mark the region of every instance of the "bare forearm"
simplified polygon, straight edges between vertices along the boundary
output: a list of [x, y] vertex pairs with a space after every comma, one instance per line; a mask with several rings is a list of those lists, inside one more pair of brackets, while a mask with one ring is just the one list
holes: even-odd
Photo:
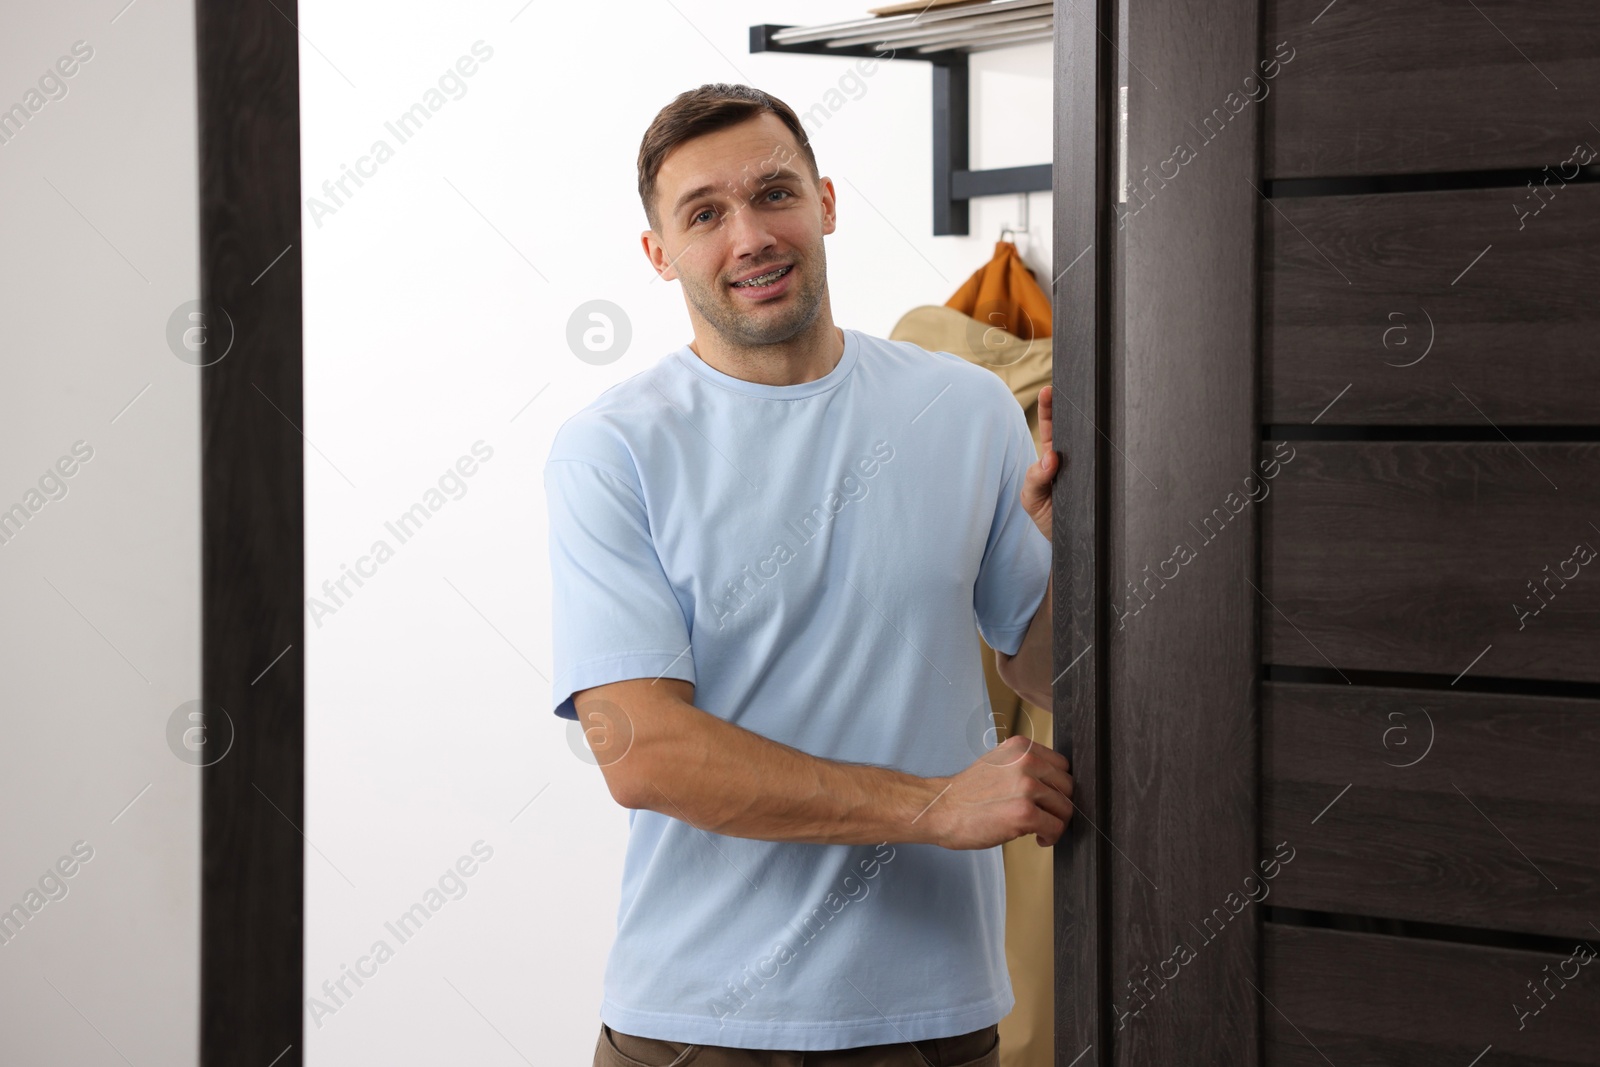
[[680, 702], [651, 709], [649, 736], [637, 737], [624, 759], [636, 762], [629, 769], [629, 806], [661, 812], [706, 830], [726, 835], [778, 841], [856, 844], [884, 842], [938, 843], [938, 813], [930, 810], [946, 785], [946, 779], [923, 778], [888, 768], [818, 758], [725, 721], [694, 706]]
[[997, 651], [997, 661], [1002, 678], [1020, 695], [1038, 707], [1050, 708], [1053, 680], [1051, 676], [1053, 649], [1052, 633], [1053, 613], [1053, 581], [1047, 584], [1046, 592], [1016, 654], [1008, 657]]

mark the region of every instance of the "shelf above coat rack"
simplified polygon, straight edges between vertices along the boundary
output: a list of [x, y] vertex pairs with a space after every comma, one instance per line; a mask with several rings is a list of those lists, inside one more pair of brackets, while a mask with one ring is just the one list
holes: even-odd
[[750, 26], [750, 52], [780, 52], [929, 62], [932, 66], [933, 158], [933, 233], [937, 235], [969, 235], [969, 200], [975, 197], [1051, 190], [1052, 164], [978, 170], [969, 170], [969, 54], [1053, 37], [1053, 0], [998, 0], [990, 3], [930, 9], [911, 15], [863, 19], [810, 27], [765, 24]]

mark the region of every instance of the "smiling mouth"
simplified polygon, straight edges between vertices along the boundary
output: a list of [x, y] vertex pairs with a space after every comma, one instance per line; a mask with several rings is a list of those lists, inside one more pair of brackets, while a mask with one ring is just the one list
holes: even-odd
[[767, 273], [739, 282], [731, 283], [732, 287], [745, 288], [757, 288], [772, 284], [787, 274], [793, 269], [793, 265], [785, 265]]

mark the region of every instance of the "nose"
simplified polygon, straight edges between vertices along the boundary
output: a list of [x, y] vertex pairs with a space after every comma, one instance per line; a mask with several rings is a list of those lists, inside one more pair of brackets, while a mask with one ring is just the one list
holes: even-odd
[[726, 231], [729, 235], [730, 246], [729, 251], [732, 255], [741, 259], [759, 259], [764, 252], [773, 247], [775, 243], [766, 219], [751, 203], [743, 202], [735, 208], [726, 223]]

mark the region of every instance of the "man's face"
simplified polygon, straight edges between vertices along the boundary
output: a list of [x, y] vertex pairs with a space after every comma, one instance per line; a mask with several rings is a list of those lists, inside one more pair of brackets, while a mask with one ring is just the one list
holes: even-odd
[[[792, 134], [776, 115], [764, 113], [743, 123], [684, 142], [667, 155], [658, 172], [656, 199], [660, 230], [643, 234], [644, 248], [665, 279], [679, 279], [693, 312], [726, 340], [743, 348], [783, 343], [806, 329], [815, 319], [826, 296], [826, 270], [823, 237], [835, 229], [833, 184], [825, 177], [815, 182]], [[762, 287], [737, 286], [732, 283], [787, 267], [786, 275]]]

